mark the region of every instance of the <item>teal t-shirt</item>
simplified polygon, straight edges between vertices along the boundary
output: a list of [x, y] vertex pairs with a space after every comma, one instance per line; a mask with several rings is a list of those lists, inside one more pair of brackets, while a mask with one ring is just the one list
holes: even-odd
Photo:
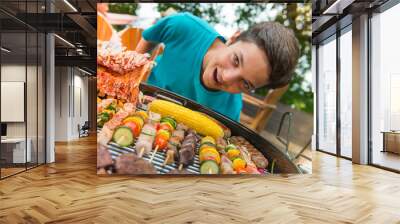
[[191, 99], [224, 115], [234, 120], [238, 121], [242, 107], [242, 98], [241, 94], [233, 94], [222, 91], [210, 91], [204, 88], [200, 80], [200, 76], [203, 59], [206, 53], [216, 38], [220, 38], [225, 43], [225, 39], [220, 35], [209, 25], [204, 21], [196, 17], [189, 13], [179, 13], [164, 18], [160, 20], [155, 24], [144, 31], [142, 35], [144, 39], [151, 42], [164, 43], [165, 46], [163, 54], [157, 57], [156, 62], [157, 63], [148, 79], [148, 83], [171, 91]]

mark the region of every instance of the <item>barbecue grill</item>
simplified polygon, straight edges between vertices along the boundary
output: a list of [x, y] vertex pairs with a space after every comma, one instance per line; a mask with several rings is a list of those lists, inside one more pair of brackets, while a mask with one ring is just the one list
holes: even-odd
[[[189, 99], [166, 90], [157, 87], [142, 83], [140, 86], [140, 90], [146, 95], [176, 103], [186, 107], [190, 109], [204, 113], [212, 117], [220, 122], [231, 130], [232, 136], [241, 136], [244, 138], [263, 154], [268, 159], [270, 166], [275, 159], [274, 173], [301, 173], [300, 169], [281, 151], [275, 146], [250, 129], [239, 123], [230, 119], [219, 113], [205, 107]], [[165, 152], [160, 151], [156, 153], [152, 163], [159, 174], [165, 174], [179, 167], [175, 163], [163, 166], [162, 165], [166, 156]], [[113, 159], [124, 153], [136, 153], [135, 147], [121, 147], [111, 141], [108, 145], [108, 149]], [[200, 174], [199, 169], [200, 167], [198, 155], [196, 155], [193, 164], [185, 168], [193, 174]], [[150, 155], [145, 155], [143, 159], [150, 161]]]

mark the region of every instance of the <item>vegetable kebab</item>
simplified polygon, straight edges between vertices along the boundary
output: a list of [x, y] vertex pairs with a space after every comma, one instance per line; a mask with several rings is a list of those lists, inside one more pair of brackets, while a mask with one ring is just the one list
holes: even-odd
[[136, 112], [132, 115], [128, 116], [122, 120], [122, 125], [118, 126], [114, 132], [113, 137], [113, 141], [117, 143], [119, 145], [123, 147], [133, 145], [135, 138], [137, 138], [141, 132], [143, 126], [147, 118], [147, 114], [143, 111], [144, 112]]
[[219, 174], [219, 165], [221, 161], [220, 153], [217, 150], [216, 146], [216, 142], [214, 138], [210, 136], [205, 136], [207, 137], [202, 138], [200, 147], [199, 152], [199, 157], [201, 165], [200, 166], [200, 173], [203, 174]]
[[245, 171], [246, 165], [246, 161], [242, 158], [240, 150], [234, 145], [233, 144], [229, 144], [225, 149], [226, 153], [226, 155], [232, 162], [232, 168], [238, 173], [244, 173]]
[[169, 117], [163, 117], [160, 121], [158, 128], [158, 129], [154, 142], [154, 146], [155, 148], [152, 155], [150, 159], [150, 163], [154, 158], [154, 157], [158, 150], [166, 150], [169, 140], [171, 137], [172, 133], [175, 129], [177, 125], [175, 120], [173, 118]]
[[156, 129], [154, 125], [150, 123], [146, 123], [148, 124], [145, 124], [140, 135], [139, 136], [135, 146], [138, 154], [139, 159], [140, 158], [145, 154], [151, 153], [152, 147], [156, 133]]

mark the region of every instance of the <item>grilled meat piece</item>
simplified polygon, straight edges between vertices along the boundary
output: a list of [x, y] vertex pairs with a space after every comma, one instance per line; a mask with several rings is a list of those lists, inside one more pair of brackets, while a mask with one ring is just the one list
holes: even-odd
[[216, 141], [216, 143], [218, 151], [220, 151], [221, 154], [221, 152], [224, 153], [225, 147], [228, 145], [225, 139], [223, 138], [218, 138]]
[[196, 136], [195, 132], [189, 130], [188, 132], [189, 132], [183, 141], [182, 145], [179, 151], [179, 164], [181, 164], [186, 167], [192, 163], [194, 159], [197, 141], [198, 141], [197, 134]]
[[179, 164], [183, 164], [184, 168], [185, 167], [189, 165], [193, 162], [195, 154], [194, 149], [195, 148], [191, 148], [187, 147], [188, 148], [181, 148], [179, 151]]
[[233, 169], [231, 160], [227, 157], [228, 156], [223, 155], [221, 157], [221, 165], [220, 163], [221, 173], [224, 174], [234, 174], [236, 173]]
[[113, 163], [112, 158], [107, 148], [102, 145], [98, 144], [97, 147], [97, 168], [104, 168], [112, 165]]
[[265, 169], [268, 165], [268, 161], [261, 152], [256, 149], [255, 147], [242, 137], [240, 136], [234, 136], [230, 138], [230, 139], [232, 143], [238, 146], [242, 146], [246, 147], [251, 156], [251, 160], [254, 162], [257, 167], [257, 168], [261, 168]]
[[115, 167], [118, 174], [156, 174], [157, 172], [153, 165], [149, 163], [149, 162], [145, 160], [140, 158], [134, 154], [132, 153], [128, 153], [120, 156], [116, 159], [115, 163]]
[[178, 141], [179, 139], [179, 143], [181, 140], [182, 142], [185, 136], [185, 131], [183, 130], [174, 130], [172, 134], [172, 137], [175, 137]]
[[266, 169], [268, 165], [268, 161], [263, 155], [259, 155], [252, 153], [251, 154], [251, 158], [254, 162], [257, 167], [260, 168]]
[[135, 51], [112, 51], [105, 47], [100, 46], [98, 49], [97, 62], [98, 64], [107, 68], [118, 75], [122, 75], [139, 69], [143, 66], [149, 63], [149, 54], [141, 54]]
[[115, 98], [127, 100], [129, 102], [136, 104], [139, 94], [139, 85], [146, 73], [149, 71], [153, 64], [149, 59], [148, 61], [149, 55], [145, 54], [141, 54], [134, 51], [127, 51], [113, 50], [108, 43], [98, 45], [97, 60], [98, 65], [97, 72], [97, 88], [100, 95], [107, 95]]
[[155, 127], [151, 124], [145, 124], [140, 135], [139, 136], [135, 146], [136, 150], [136, 152], [138, 155], [140, 157], [151, 152], [155, 136], [156, 132], [156, 131]]
[[251, 174], [260, 174], [260, 172], [258, 171], [256, 166], [254, 162], [252, 161], [251, 156], [246, 147], [241, 146], [239, 149], [241, 153], [242, 158], [246, 161], [246, 173]]
[[181, 123], [178, 123], [177, 128], [176, 126], [176, 130], [180, 130], [187, 131], [189, 128], [185, 125]]
[[171, 148], [169, 148], [166, 154], [165, 164], [170, 164], [174, 163], [175, 159], [175, 155], [177, 152], [176, 146], [174, 150], [171, 146]]
[[174, 148], [177, 148], [181, 147], [181, 142], [178, 138], [173, 136], [173, 137], [170, 138], [167, 146], [168, 150], [170, 148], [176, 147]]
[[160, 123], [161, 116], [160, 114], [150, 111], [149, 114], [149, 118], [148, 116], [149, 122], [149, 123], [154, 124], [158, 123], [159, 121]]

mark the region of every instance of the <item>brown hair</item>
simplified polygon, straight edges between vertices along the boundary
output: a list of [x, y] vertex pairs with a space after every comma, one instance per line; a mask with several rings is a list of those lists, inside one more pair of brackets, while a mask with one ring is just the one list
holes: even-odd
[[299, 56], [299, 43], [292, 30], [285, 27], [281, 24], [276, 22], [264, 22], [255, 25], [248, 30], [241, 33], [235, 41], [241, 41], [254, 43], [265, 52], [267, 56], [272, 69], [269, 79], [269, 83], [265, 87], [272, 88], [277, 88], [282, 87], [288, 84], [292, 78], [294, 73], [294, 70], [297, 64]]

